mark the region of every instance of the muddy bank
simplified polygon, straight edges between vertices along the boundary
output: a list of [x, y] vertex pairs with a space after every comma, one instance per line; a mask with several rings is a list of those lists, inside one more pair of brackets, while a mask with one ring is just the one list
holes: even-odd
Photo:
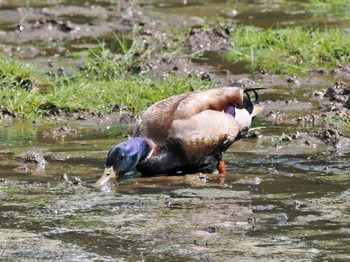
[[[142, 14], [140, 7], [133, 1], [119, 1], [117, 5], [103, 5], [88, 4], [85, 6], [68, 6], [52, 5], [44, 8], [36, 7], [26, 9], [21, 7], [17, 9], [4, 9], [0, 10], [1, 15], [4, 23], [12, 23], [13, 26], [2, 33], [7, 36], [1, 41], [9, 47], [4, 46], [3, 51], [10, 51], [15, 48], [8, 48], [12, 45], [18, 47], [17, 53], [25, 43], [29, 43], [36, 42], [40, 52], [44, 52], [40, 55], [45, 55], [45, 48], [48, 52], [51, 48], [51, 54], [58, 51], [71, 50], [70, 46], [64, 44], [58, 47], [59, 41], [63, 41], [68, 42], [74, 39], [81, 39], [91, 37], [109, 36], [114, 32], [130, 33], [134, 25], [140, 22]], [[23, 55], [25, 55], [25, 50], [23, 50]], [[41, 45], [46, 45], [46, 48]]]
[[[265, 72], [245, 73], [237, 73], [237, 68], [214, 57], [210, 57], [209, 63], [201, 62], [209, 54], [218, 56], [235, 42], [230, 36], [235, 27], [229, 24], [220, 26], [216, 25], [211, 28], [201, 25], [194, 26], [187, 31], [183, 28], [191, 26], [185, 23], [178, 23], [183, 31], [170, 30], [174, 16], [166, 17], [159, 15], [163, 20], [152, 19], [156, 14], [147, 8], [142, 8], [136, 1], [119, 1], [117, 5], [103, 3], [80, 6], [64, 6], [51, 5], [47, 7], [34, 7], [27, 10], [22, 8], [1, 10], [4, 14], [5, 22], [10, 16], [6, 12], [18, 12], [17, 16], [24, 17], [15, 27], [6, 30], [6, 36], [3, 40], [6, 45], [11, 47], [2, 49], [10, 55], [21, 57], [19, 53], [11, 53], [11, 49], [21, 53], [28, 42], [32, 47], [34, 42], [38, 43], [34, 48], [38, 50], [24, 58], [45, 57], [45, 65], [53, 76], [61, 76], [74, 78], [76, 71], [64, 68], [57, 59], [63, 59], [74, 65], [80, 64], [80, 68], [84, 73], [83, 56], [78, 55], [79, 59], [72, 59], [73, 53], [78, 53], [90, 48], [95, 48], [97, 43], [91, 43], [91, 38], [99, 38], [111, 45], [110, 40], [113, 34], [133, 34], [132, 47], [124, 54], [116, 51], [115, 61], [126, 60], [126, 72], [131, 76], [143, 75], [159, 80], [175, 74], [188, 78], [195, 77], [212, 83], [216, 86], [266, 87], [270, 90], [264, 93], [271, 93], [275, 91], [274, 87], [280, 85], [296, 87], [302, 90], [304, 84], [309, 84], [307, 77], [270, 75]], [[67, 116], [74, 119], [84, 120], [97, 116], [104, 118], [103, 114], [99, 112], [86, 112], [81, 108], [64, 108], [49, 102], [38, 106], [38, 112], [51, 118]], [[280, 100], [273, 107], [278, 108], [270, 110], [266, 118], [281, 123], [291, 120], [281, 120], [282, 115], [278, 111], [279, 106], [292, 109], [301, 106], [305, 111], [315, 105], [300, 105], [298, 98], [286, 100], [285, 106]], [[349, 70], [347, 66], [341, 66], [331, 71], [315, 69], [309, 74], [321, 84], [323, 77], [333, 76], [338, 79], [346, 79]], [[5, 107], [1, 107], [1, 118], [14, 118], [19, 117]], [[121, 112], [121, 105], [117, 105], [108, 111], [107, 115]], [[307, 120], [313, 116], [299, 116], [300, 122], [311, 122]], [[267, 107], [271, 108], [275, 101], [269, 101]], [[123, 118], [123, 122], [130, 117], [126, 114]], [[13, 19], [7, 21], [13, 24]]]

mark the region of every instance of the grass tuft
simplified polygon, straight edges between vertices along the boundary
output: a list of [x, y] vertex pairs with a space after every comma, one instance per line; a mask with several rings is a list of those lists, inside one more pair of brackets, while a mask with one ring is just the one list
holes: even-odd
[[[115, 107], [132, 109], [135, 113], [139, 113], [146, 108], [156, 102], [172, 95], [178, 94], [192, 90], [207, 89], [214, 84], [207, 81], [203, 81], [196, 77], [188, 77], [177, 75], [171, 75], [165, 79], [161, 80], [157, 80], [147, 76], [134, 75], [127, 72], [130, 68], [133, 62], [125, 61], [126, 57], [120, 57], [120, 60], [116, 60], [116, 56], [102, 45], [100, 49], [90, 50], [90, 55], [84, 69], [76, 72], [73, 76], [69, 76], [52, 74], [48, 87], [42, 93], [34, 84], [39, 81], [32, 81], [38, 76], [42, 76], [44, 80], [46, 76], [33, 68], [14, 60], [3, 58], [0, 60], [1, 76], [1, 95], [0, 93], [1, 104], [18, 117], [39, 120], [41, 116], [46, 115], [50, 110], [44, 105], [50, 105], [65, 112], [81, 111], [90, 112], [103, 112], [110, 113]], [[33, 88], [23, 88], [23, 84], [27, 81], [34, 83]], [[123, 49], [127, 56], [133, 54], [134, 50], [129, 50]]]
[[33, 81], [31, 76], [33, 72], [32, 66], [22, 64], [17, 62], [2, 55], [0, 55], [0, 87], [2, 90], [5, 86], [12, 88], [21, 88], [29, 90], [33, 87]]
[[72, 110], [76, 109], [86, 111], [91, 111], [110, 112], [117, 105], [124, 106], [134, 110], [134, 112], [139, 113], [146, 108], [154, 103], [171, 95], [179, 94], [194, 89], [202, 89], [209, 88], [209, 83], [200, 80], [196, 78], [187, 78], [175, 76], [171, 76], [164, 80], [159, 80], [156, 82], [150, 78], [135, 76], [131, 77], [108, 80], [90, 80], [71, 82], [64, 85], [54, 87], [47, 95], [50, 99], [48, 101], [62, 108], [69, 108]]
[[299, 27], [291, 28], [259, 30], [253, 27], [247, 26], [236, 28], [233, 33], [234, 44], [230, 48], [226, 58], [233, 62], [244, 62], [249, 70], [264, 70], [273, 73], [282, 74], [286, 73], [288, 74], [305, 72], [312, 69], [319, 68], [334, 68], [338, 62], [343, 63], [350, 63], [350, 35], [338, 29], [325, 29], [303, 28]]
[[300, 3], [302, 7], [306, 8], [312, 15], [317, 16], [323, 15], [339, 17], [343, 18], [349, 18], [350, 16], [349, 9], [350, 11], [350, 1], [348, 0], [309, 0], [307, 1], [303, 1]]

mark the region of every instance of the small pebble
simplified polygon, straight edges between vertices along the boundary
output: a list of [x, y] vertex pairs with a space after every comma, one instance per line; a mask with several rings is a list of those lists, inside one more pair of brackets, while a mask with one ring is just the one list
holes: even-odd
[[168, 198], [166, 199], [165, 200], [165, 206], [167, 207], [171, 207], [172, 206], [174, 201], [172, 200], [174, 199]]
[[279, 175], [279, 171], [274, 168], [270, 168], [268, 169], [270, 174], [271, 175]]
[[234, 224], [242, 226], [248, 225], [248, 222], [240, 221], [238, 221]]
[[64, 181], [68, 181], [68, 177], [66, 173], [64, 173], [63, 175], [62, 173], [62, 178]]
[[205, 231], [209, 233], [215, 233], [216, 232], [216, 228], [212, 226], [207, 226], [209, 227], [204, 228], [204, 232]]
[[81, 185], [82, 182], [80, 178], [76, 177], [73, 177], [72, 181], [73, 185]]
[[301, 205], [300, 201], [296, 200], [294, 201], [294, 205], [296, 209], [300, 207]]
[[285, 214], [282, 214], [278, 215], [274, 218], [278, 221], [276, 222], [282, 223], [286, 222], [288, 220], [288, 216]]

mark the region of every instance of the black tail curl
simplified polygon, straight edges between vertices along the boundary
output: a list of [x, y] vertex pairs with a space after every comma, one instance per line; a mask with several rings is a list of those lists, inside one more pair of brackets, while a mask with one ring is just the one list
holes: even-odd
[[[257, 104], [259, 101], [259, 95], [257, 91], [257, 90], [268, 89], [266, 88], [249, 88], [251, 89], [246, 89], [245, 88], [244, 93], [246, 96], [243, 100], [243, 104], [238, 108], [243, 109], [243, 108], [246, 109], [251, 115], [254, 109], [254, 104]], [[254, 95], [254, 101], [252, 101], [251, 93], [255, 94]]]

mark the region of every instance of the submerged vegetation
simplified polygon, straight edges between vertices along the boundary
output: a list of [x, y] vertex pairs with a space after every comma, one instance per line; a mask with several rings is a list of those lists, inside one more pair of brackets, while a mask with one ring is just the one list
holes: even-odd
[[350, 63], [350, 34], [337, 29], [302, 28], [301, 27], [259, 30], [257, 28], [248, 26], [249, 27], [238, 27], [233, 32], [234, 43], [226, 56], [230, 61], [246, 63], [251, 70], [264, 70], [273, 73], [281, 74], [286, 73], [299, 73], [308, 71], [314, 69], [335, 68], [337, 63]]

